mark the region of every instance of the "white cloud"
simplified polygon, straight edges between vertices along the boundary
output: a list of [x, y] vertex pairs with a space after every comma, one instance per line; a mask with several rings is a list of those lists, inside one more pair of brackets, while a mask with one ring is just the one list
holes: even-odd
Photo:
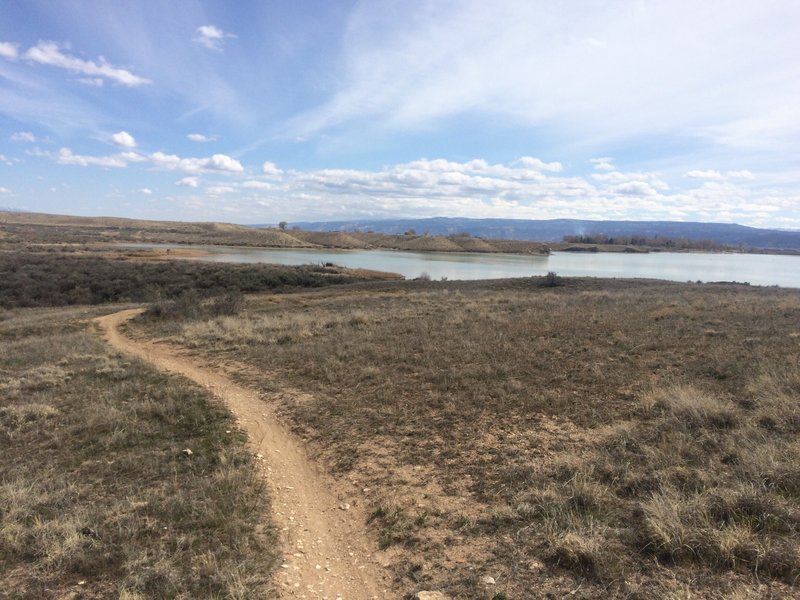
[[730, 170], [723, 173], [717, 170], [690, 170], [685, 175], [690, 178], [708, 180], [715, 180], [717, 181], [727, 179], [753, 180], [756, 178], [750, 170]]
[[126, 148], [135, 148], [137, 144], [135, 140], [132, 135], [125, 131], [121, 131], [112, 135], [111, 138], [112, 143], [118, 146]]
[[102, 78], [77, 78], [79, 82], [91, 87], [103, 87], [105, 82]]
[[154, 193], [153, 192], [150, 188], [144, 187], [145, 188], [140, 188], [138, 191], [143, 194], [147, 195], [151, 195]]
[[[531, 217], [542, 214], [533, 205], [556, 198], [586, 198], [595, 196], [597, 192], [593, 186], [580, 178], [569, 178], [543, 175], [530, 169], [530, 165], [541, 166], [535, 162], [518, 160], [510, 165], [494, 164], [478, 159], [461, 163], [442, 159], [420, 160], [400, 164], [374, 172], [349, 169], [325, 169], [303, 173], [292, 171], [286, 173], [274, 191], [290, 193], [292, 198], [316, 199], [317, 204], [334, 206], [344, 202], [350, 210], [367, 210], [356, 206], [360, 203], [376, 214], [414, 214], [421, 215], [459, 214], [465, 216], [508, 216]], [[553, 171], [555, 164], [547, 163]]]
[[279, 168], [277, 167], [275, 163], [269, 161], [265, 161], [262, 166], [262, 172], [269, 176], [279, 176], [284, 172]]
[[11, 193], [11, 190], [5, 187], [1, 187], [0, 185], [0, 193]]
[[612, 193], [636, 196], [653, 196], [659, 194], [649, 183], [641, 181], [631, 181], [619, 185], [613, 186], [608, 190]]
[[30, 132], [15, 132], [10, 136], [10, 140], [16, 142], [36, 143], [36, 138], [34, 134]]
[[0, 42], [0, 56], [7, 59], [14, 60], [18, 57], [18, 44], [7, 42]]
[[613, 164], [613, 159], [609, 157], [599, 157], [597, 158], [593, 158], [589, 161], [593, 166], [594, 170], [609, 171], [613, 171], [617, 169]]
[[208, 195], [215, 196], [232, 193], [236, 191], [236, 189], [229, 186], [218, 185], [214, 186], [210, 186], [206, 188], [206, 192]]
[[224, 154], [215, 154], [208, 158], [182, 158], [176, 155], [168, 155], [161, 152], [157, 152], [150, 155], [150, 159], [157, 166], [171, 170], [181, 170], [189, 173], [214, 171], [217, 172], [238, 173], [244, 170], [240, 162]]
[[266, 182], [254, 180], [249, 180], [242, 183], [241, 187], [245, 189], [250, 189], [267, 190], [276, 188], [273, 184]]
[[151, 83], [148, 79], [136, 75], [125, 69], [113, 66], [100, 56], [97, 62], [81, 59], [62, 52], [56, 42], [43, 41], [27, 50], [24, 55], [25, 59], [37, 63], [62, 68], [75, 73], [108, 79], [128, 87], [134, 87]]
[[95, 156], [77, 155], [67, 148], [61, 148], [56, 158], [56, 163], [64, 165], [91, 166], [97, 166], [107, 168], [123, 168], [127, 166], [127, 162], [123, 157], [117, 156]]
[[[240, 162], [226, 155], [216, 154], [207, 158], [182, 158], [176, 155], [170, 155], [160, 152], [153, 153], [147, 156], [134, 152], [123, 152], [108, 156], [93, 156], [77, 155], [67, 148], [62, 148], [54, 159], [60, 164], [66, 164], [83, 166], [124, 167], [131, 163], [141, 163], [149, 161], [155, 166], [169, 170], [178, 170], [190, 173], [197, 173], [210, 172], [228, 174], [240, 173], [244, 171]], [[39, 156], [53, 158], [51, 154], [37, 150], [29, 152], [33, 156]], [[121, 141], [129, 141], [123, 135]], [[198, 179], [189, 177], [188, 181]]]
[[209, 142], [216, 140], [216, 136], [207, 136], [203, 134], [195, 133], [191, 133], [186, 136], [190, 141], [201, 143]]
[[224, 43], [225, 38], [235, 38], [235, 35], [225, 32], [221, 29], [213, 25], [206, 25], [196, 28], [197, 36], [193, 40], [209, 49], [217, 51], [221, 51]]
[[187, 187], [197, 188], [199, 185], [199, 177], [187, 176], [176, 182], [176, 185]]
[[714, 170], [692, 170], [686, 173], [686, 177], [697, 179], [719, 180], [723, 178], [722, 174], [718, 171]]
[[147, 157], [135, 152], [122, 152], [115, 155], [128, 162], [133, 162], [138, 163], [148, 161]]
[[660, 178], [660, 176], [654, 173], [644, 172], [623, 172], [614, 170], [598, 173], [592, 173], [591, 178], [595, 181], [610, 185], [615, 189], [630, 190], [626, 193], [637, 189], [637, 185], [619, 188], [628, 184], [633, 184], [644, 183], [654, 189], [661, 190], [665, 190], [669, 189], [668, 184]]
[[560, 162], [552, 162], [548, 163], [533, 157], [526, 156], [521, 158], [517, 161], [521, 165], [535, 170], [544, 171], [560, 172], [564, 168]]

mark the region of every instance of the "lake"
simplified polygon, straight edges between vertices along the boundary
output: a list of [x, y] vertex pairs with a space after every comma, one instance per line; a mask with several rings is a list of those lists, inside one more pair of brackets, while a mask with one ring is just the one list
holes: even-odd
[[275, 249], [232, 247], [141, 244], [125, 244], [130, 247], [157, 247], [192, 248], [209, 252], [201, 259], [216, 262], [252, 263], [257, 262], [293, 265], [331, 262], [343, 266], [393, 272], [412, 279], [425, 273], [433, 279], [446, 278], [452, 280], [489, 279], [543, 275], [551, 270], [562, 276], [583, 276], [613, 278], [645, 278], [678, 281], [728, 281], [747, 282], [754, 285], [777, 285], [783, 287], [800, 288], [800, 256], [717, 253], [588, 253], [554, 252], [548, 256], [533, 256], [502, 254], [419, 252], [381, 250]]

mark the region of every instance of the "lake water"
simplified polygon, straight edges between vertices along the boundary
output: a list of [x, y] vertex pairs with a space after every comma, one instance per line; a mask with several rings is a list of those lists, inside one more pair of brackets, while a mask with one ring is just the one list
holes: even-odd
[[582, 276], [620, 278], [645, 278], [678, 281], [730, 281], [747, 282], [754, 285], [777, 285], [783, 287], [800, 288], [800, 256], [712, 253], [589, 253], [555, 252], [547, 256], [530, 256], [506, 254], [452, 253], [367, 250], [263, 249], [235, 247], [137, 244], [136, 247], [158, 247], [195, 248], [210, 253], [202, 259], [217, 262], [255, 263], [260, 262], [289, 265], [314, 264], [329, 262], [348, 267], [370, 269], [398, 273], [412, 279], [426, 273], [433, 279], [447, 278], [451, 280], [486, 279], [543, 275], [551, 271], [563, 276]]

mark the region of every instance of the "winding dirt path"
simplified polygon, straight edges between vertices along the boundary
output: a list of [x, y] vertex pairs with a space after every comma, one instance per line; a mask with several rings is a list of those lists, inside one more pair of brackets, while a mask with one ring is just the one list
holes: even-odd
[[260, 460], [265, 478], [271, 491], [274, 520], [283, 533], [284, 561], [277, 573], [276, 582], [284, 598], [363, 600], [392, 597], [387, 576], [376, 561], [364, 527], [364, 513], [359, 508], [346, 505], [346, 497], [338, 497], [334, 490], [341, 486], [316, 468], [300, 443], [278, 422], [271, 409], [256, 393], [236, 384], [222, 374], [202, 368], [154, 343], [133, 341], [121, 335], [118, 326], [141, 313], [143, 309], [130, 309], [95, 319], [111, 346], [126, 353], [135, 355], [163, 371], [180, 374], [209, 389], [226, 403], [248, 435], [251, 450]]

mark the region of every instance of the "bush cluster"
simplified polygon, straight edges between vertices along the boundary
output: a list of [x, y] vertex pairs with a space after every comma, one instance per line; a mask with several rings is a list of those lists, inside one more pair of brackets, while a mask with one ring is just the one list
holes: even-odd
[[15, 252], [0, 254], [0, 308], [56, 306], [127, 301], [133, 302], [171, 300], [190, 290], [200, 298], [222, 295], [231, 290], [248, 293], [294, 287], [319, 287], [331, 284], [353, 282], [356, 278], [319, 265], [287, 266], [260, 264], [224, 264], [195, 261], [171, 261], [149, 262], [91, 256]]

